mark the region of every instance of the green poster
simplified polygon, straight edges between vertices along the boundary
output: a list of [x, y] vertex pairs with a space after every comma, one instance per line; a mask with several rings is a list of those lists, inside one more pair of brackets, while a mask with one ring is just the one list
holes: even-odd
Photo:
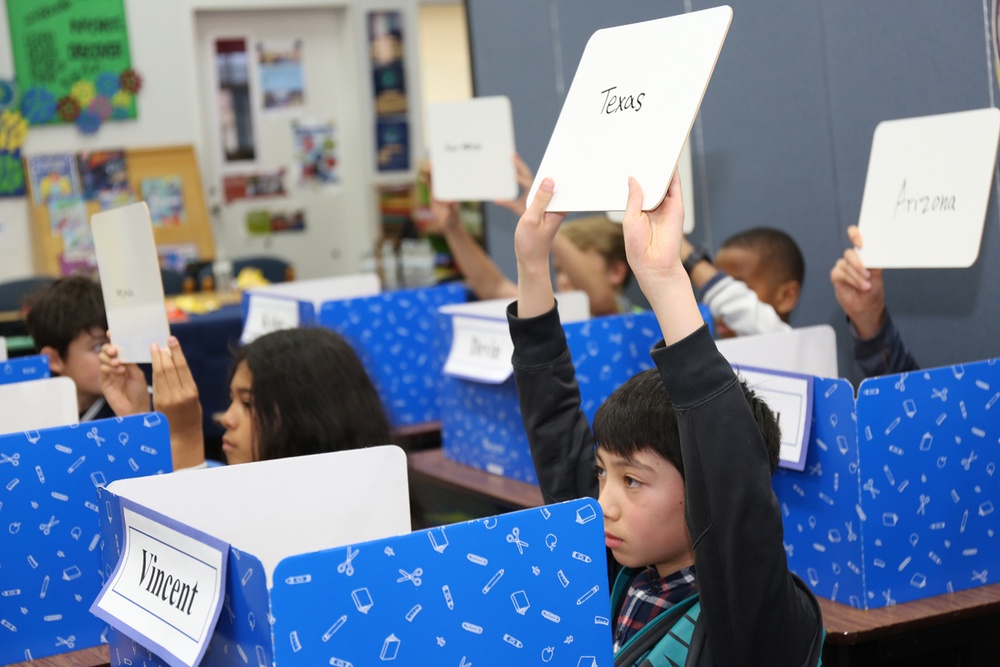
[[124, 0], [7, 0], [8, 19], [17, 84], [22, 97], [22, 111], [31, 124], [70, 122], [82, 114], [91, 114], [103, 120], [137, 117], [134, 95], [139, 86], [131, 68]]

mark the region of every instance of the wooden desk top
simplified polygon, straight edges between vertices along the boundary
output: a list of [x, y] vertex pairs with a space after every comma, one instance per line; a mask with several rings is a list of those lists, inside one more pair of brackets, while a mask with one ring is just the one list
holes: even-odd
[[104, 667], [110, 663], [109, 648], [106, 644], [100, 646], [38, 659], [28, 662], [14, 663], [8, 667]]
[[539, 486], [513, 480], [486, 472], [446, 459], [441, 448], [435, 448], [410, 453], [408, 457], [410, 469], [413, 473], [445, 486], [504, 505], [513, 509], [525, 509], [539, 506], [544, 504]]
[[953, 593], [932, 597], [873, 610], [859, 610], [846, 605], [819, 598], [827, 634], [827, 643], [850, 645], [987, 615], [1000, 613], [1000, 583]]

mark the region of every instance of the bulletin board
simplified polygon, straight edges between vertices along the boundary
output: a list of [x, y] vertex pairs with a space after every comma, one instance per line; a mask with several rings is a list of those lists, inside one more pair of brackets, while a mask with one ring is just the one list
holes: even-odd
[[[215, 254], [214, 240], [208, 216], [198, 165], [193, 146], [181, 145], [165, 147], [125, 149], [126, 168], [129, 184], [137, 198], [141, 200], [142, 182], [147, 179], [179, 177], [185, 212], [185, 220], [180, 224], [153, 228], [156, 246], [184, 244], [195, 244], [201, 260], [213, 259]], [[63, 239], [51, 230], [48, 205], [36, 205], [34, 191], [29, 193], [35, 271], [39, 274], [57, 276], [61, 273], [59, 259], [63, 252]], [[100, 210], [99, 201], [87, 200], [86, 205], [88, 218]]]

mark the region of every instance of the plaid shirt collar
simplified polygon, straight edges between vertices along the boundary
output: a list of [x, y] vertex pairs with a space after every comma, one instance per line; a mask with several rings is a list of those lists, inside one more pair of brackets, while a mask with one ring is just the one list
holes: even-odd
[[631, 582], [617, 618], [614, 642], [614, 652], [617, 653], [628, 640], [658, 615], [693, 594], [696, 589], [696, 581], [695, 566], [693, 565], [661, 578], [654, 567], [650, 566], [636, 574]]

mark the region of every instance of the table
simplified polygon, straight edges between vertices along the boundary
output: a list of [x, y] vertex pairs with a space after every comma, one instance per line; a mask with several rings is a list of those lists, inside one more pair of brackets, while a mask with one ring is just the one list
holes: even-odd
[[409, 466], [414, 478], [418, 481], [426, 481], [488, 501], [506, 509], [506, 511], [532, 508], [544, 504], [539, 486], [513, 480], [476, 469], [445, 458], [442, 449], [436, 448], [409, 453], [408, 458]]
[[110, 658], [108, 645], [101, 646], [75, 651], [38, 659], [28, 662], [14, 663], [8, 667], [103, 667], [109, 665]]

